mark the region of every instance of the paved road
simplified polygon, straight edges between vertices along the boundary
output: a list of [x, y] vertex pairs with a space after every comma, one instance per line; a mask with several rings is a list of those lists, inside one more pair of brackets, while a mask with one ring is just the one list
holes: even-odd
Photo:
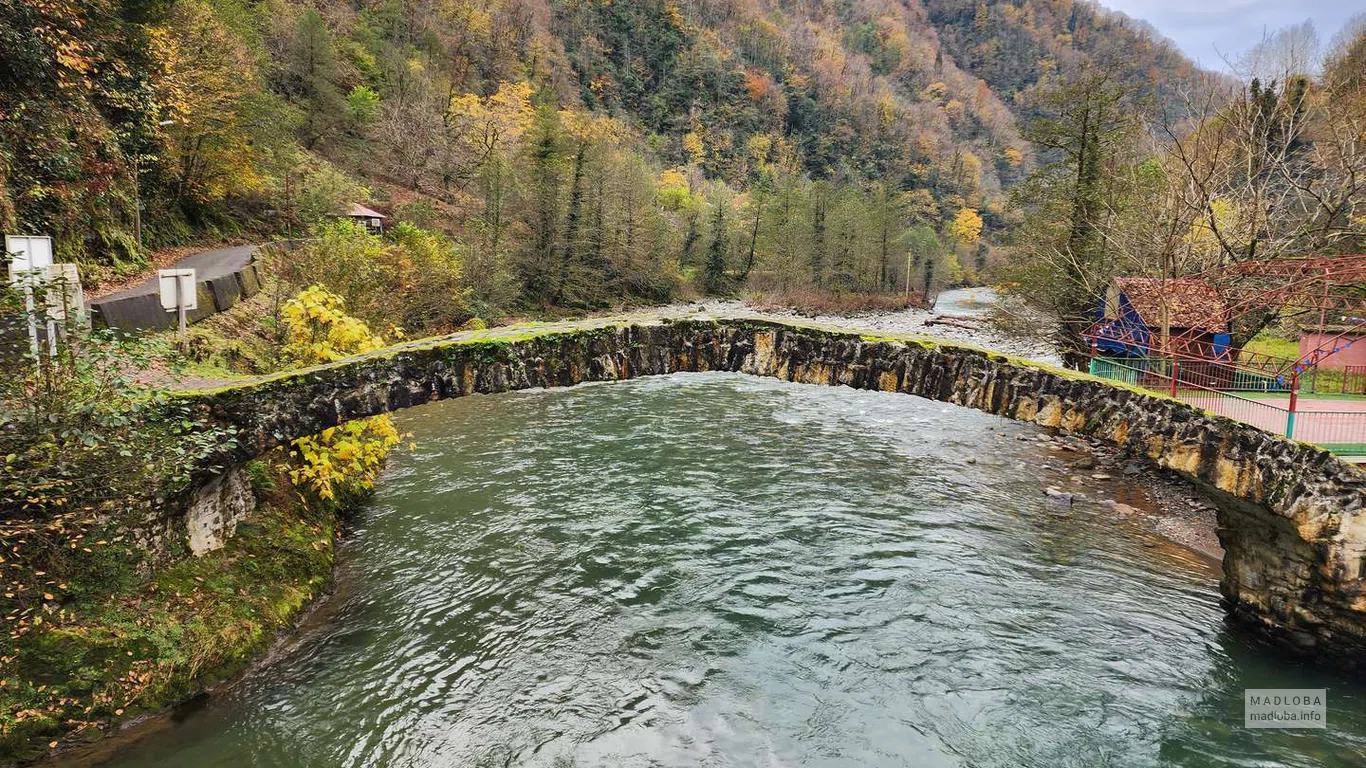
[[[173, 264], [170, 268], [185, 269], [192, 268], [196, 270], [196, 281], [200, 282], [230, 274], [239, 271], [251, 262], [252, 256], [259, 246], [246, 245], [220, 248], [195, 253]], [[158, 289], [158, 282], [155, 275], [142, 283], [106, 296], [101, 296], [97, 301], [101, 303], [130, 297], [155, 293]]]

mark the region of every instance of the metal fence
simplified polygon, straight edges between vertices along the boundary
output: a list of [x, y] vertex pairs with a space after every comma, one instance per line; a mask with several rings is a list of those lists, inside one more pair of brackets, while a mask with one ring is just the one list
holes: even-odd
[[1343, 370], [1344, 378], [1344, 394], [1353, 394], [1366, 395], [1366, 365], [1361, 366], [1345, 366]]
[[[1276, 434], [1320, 445], [1342, 455], [1366, 456], [1366, 400], [1313, 399], [1291, 391], [1291, 383], [1276, 375], [1221, 362], [1144, 358], [1122, 359], [1096, 357], [1091, 360], [1090, 371], [1093, 375], [1165, 393], [1211, 413], [1237, 420]], [[1356, 366], [1341, 372], [1342, 394], [1356, 394], [1350, 389], [1359, 383], [1366, 386], [1366, 367]]]
[[1183, 401], [1209, 412], [1255, 426], [1266, 431], [1291, 437], [1294, 431], [1290, 409], [1228, 392], [1187, 387], [1178, 390], [1177, 397]]
[[1178, 385], [1222, 391], [1245, 392], [1290, 392], [1291, 384], [1287, 378], [1272, 371], [1227, 362], [1162, 358], [1111, 358], [1093, 357], [1090, 363], [1090, 372], [1094, 375], [1152, 389], [1170, 391], [1174, 379]]

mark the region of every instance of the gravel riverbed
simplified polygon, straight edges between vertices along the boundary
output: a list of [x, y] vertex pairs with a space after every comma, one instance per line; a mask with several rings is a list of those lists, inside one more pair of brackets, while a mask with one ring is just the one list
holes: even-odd
[[[815, 323], [835, 327], [900, 334], [917, 334], [931, 336], [1054, 365], [1061, 365], [1061, 360], [1052, 349], [1032, 341], [1013, 337], [998, 330], [988, 321], [986, 314], [996, 299], [995, 292], [988, 288], [952, 289], [941, 294], [933, 310], [915, 308], [893, 311], [872, 311], [847, 315], [809, 315], [791, 311], [765, 309], [760, 313], [767, 316]], [[729, 315], [758, 311], [740, 301], [710, 300], [687, 304], [673, 304], [651, 312], [676, 315], [691, 313]]]

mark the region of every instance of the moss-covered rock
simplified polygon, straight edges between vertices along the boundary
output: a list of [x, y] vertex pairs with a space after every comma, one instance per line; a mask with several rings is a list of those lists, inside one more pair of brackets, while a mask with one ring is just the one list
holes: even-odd
[[331, 512], [307, 507], [283, 487], [283, 476], [275, 492], [221, 549], [204, 555], [148, 560], [147, 554], [109, 540], [92, 541], [88, 559], [71, 562], [62, 584], [41, 624], [29, 620], [11, 635], [12, 652], [0, 658], [0, 760], [23, 760], [44, 754], [53, 742], [97, 739], [120, 722], [174, 705], [241, 671], [330, 584], [337, 524]]

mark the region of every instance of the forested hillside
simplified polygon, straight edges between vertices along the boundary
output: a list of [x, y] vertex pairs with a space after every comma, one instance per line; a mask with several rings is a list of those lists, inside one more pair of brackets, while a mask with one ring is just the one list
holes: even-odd
[[[1114, 67], [1137, 89], [1156, 96], [1200, 75], [1170, 46], [1127, 18], [1072, 0], [973, 2], [962, 0], [677, 0], [397, 0], [314, 3], [288, 0], [0, 0], [0, 230], [52, 233], [64, 258], [81, 261], [94, 279], [137, 269], [153, 247], [226, 237], [298, 234], [348, 202], [368, 201], [401, 220], [449, 235], [477, 305], [548, 303], [595, 306], [623, 298], [663, 299], [685, 281], [718, 291], [746, 282], [762, 289], [901, 290], [912, 253], [913, 285], [923, 287], [981, 270], [992, 256], [988, 245], [1010, 227], [1004, 192], [1037, 164], [1020, 131], [1041, 90], [1096, 62]], [[144, 247], [134, 237], [140, 204]]]

